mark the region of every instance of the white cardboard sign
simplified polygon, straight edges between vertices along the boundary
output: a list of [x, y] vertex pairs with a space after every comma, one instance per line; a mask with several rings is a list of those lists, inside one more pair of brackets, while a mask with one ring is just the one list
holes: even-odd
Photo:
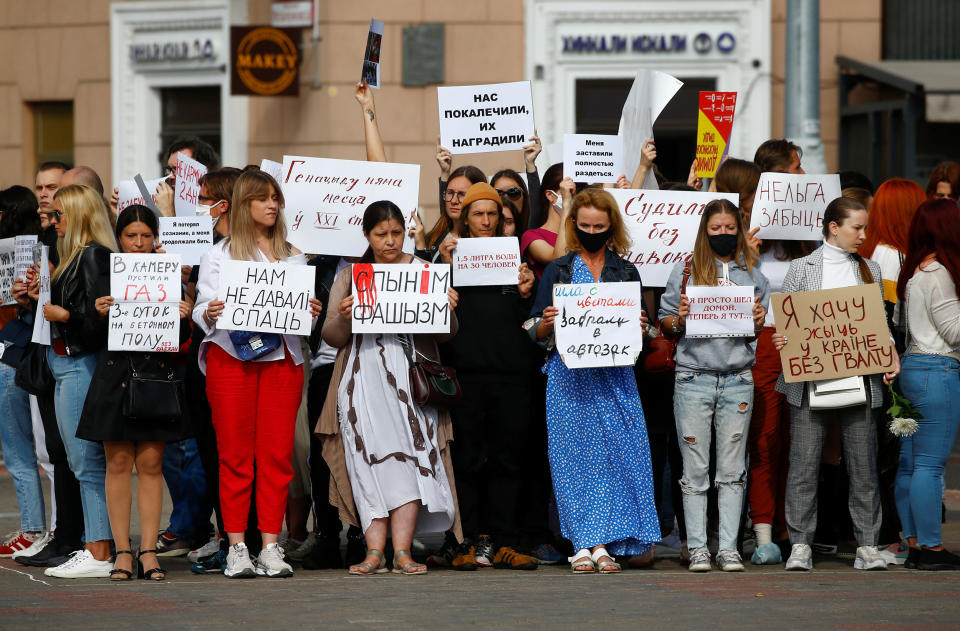
[[[119, 181], [118, 188], [118, 193], [117, 214], [121, 212], [127, 207], [134, 204], [147, 205], [139, 188], [134, 180]], [[166, 178], [157, 178], [144, 181], [146, 188], [150, 191], [154, 192], [150, 194], [155, 202], [156, 199], [156, 190], [160, 182]]]
[[316, 267], [296, 264], [224, 260], [221, 265], [218, 298], [225, 303], [224, 310], [217, 321], [217, 327], [221, 329], [300, 335], [310, 335], [312, 323], [309, 300], [313, 297]]
[[553, 304], [559, 312], [555, 320], [556, 347], [568, 369], [582, 368], [622, 366], [633, 366], [643, 347], [643, 328], [641, 324], [642, 294], [642, 284], [637, 282], [610, 282], [606, 283], [572, 284], [558, 284], [553, 286]]
[[624, 174], [622, 157], [623, 149], [622, 137], [610, 135], [565, 134], [563, 146], [563, 174], [577, 182], [604, 183], [616, 183], [620, 175]]
[[0, 240], [0, 304], [5, 305], [10, 305], [16, 303], [12, 295], [12, 289], [15, 279], [15, 237]]
[[766, 172], [761, 174], [754, 200], [750, 229], [760, 227], [757, 238], [820, 241], [823, 237], [822, 232], [823, 214], [828, 204], [841, 195], [839, 174], [793, 174]]
[[109, 311], [108, 350], [121, 351], [176, 352], [179, 348], [180, 319], [179, 304], [181, 294], [180, 277], [180, 257], [174, 254], [128, 254], [110, 253], [110, 291], [115, 303]]
[[281, 163], [264, 158], [261, 161], [260, 170], [272, 176], [278, 183], [280, 182], [283, 165]]
[[707, 203], [715, 199], [727, 199], [735, 205], [739, 203], [738, 195], [733, 193], [708, 193], [680, 191], [627, 189], [606, 189], [615, 198], [625, 222], [631, 241], [631, 249], [624, 258], [636, 265], [644, 285], [648, 287], [665, 287], [671, 271], [677, 262], [691, 259], [703, 209]]
[[448, 264], [352, 264], [352, 293], [354, 300], [352, 315], [352, 333], [449, 333], [451, 320], [447, 290], [450, 286], [451, 270]]
[[162, 247], [167, 253], [180, 255], [182, 264], [191, 266], [199, 264], [202, 257], [213, 245], [213, 219], [208, 216], [197, 216], [193, 217], [159, 217], [159, 231], [158, 240]]
[[530, 81], [466, 86], [438, 87], [439, 122], [442, 146], [448, 148], [452, 154], [477, 153], [516, 150], [521, 150], [535, 130]]
[[[293, 156], [284, 156], [281, 184], [285, 200], [284, 215], [288, 230], [288, 240], [305, 253], [360, 257], [369, 247], [362, 229], [363, 213], [368, 205], [376, 201], [387, 200], [398, 204], [406, 219], [406, 233], [412, 227], [419, 199], [420, 165], [343, 160]], [[405, 234], [403, 252], [413, 253], [414, 241]]]
[[199, 180], [207, 173], [207, 169], [204, 165], [182, 153], [178, 153], [175, 195], [175, 212], [176, 216], [189, 217], [196, 216], [196, 208], [200, 191]]
[[31, 341], [38, 344], [45, 345], [51, 345], [50, 326], [50, 322], [42, 315], [42, 306], [51, 301], [51, 285], [49, 261], [49, 246], [44, 245], [40, 246], [38, 289], [38, 304], [41, 308], [38, 308], [38, 312], [35, 316], [32, 337]]
[[14, 278], [22, 280], [26, 278], [27, 269], [34, 263], [33, 252], [38, 240], [36, 235], [20, 235], [15, 237], [15, 263]]
[[457, 240], [457, 246], [453, 253], [454, 286], [509, 285], [517, 285], [521, 261], [518, 240], [514, 237], [490, 237], [486, 238], [461, 238]]
[[752, 313], [755, 300], [753, 286], [701, 286], [687, 285], [686, 294], [690, 301], [690, 313], [686, 318], [686, 337], [752, 337], [755, 333]]
[[[628, 178], [632, 180], [641, 160], [643, 144], [649, 139], [653, 139], [653, 125], [666, 106], [683, 85], [681, 81], [668, 74], [652, 70], [645, 69], [638, 72], [622, 110], [618, 134], [623, 138], [624, 148], [624, 160], [623, 167]], [[642, 185], [642, 189], [655, 190], [659, 188], [652, 169], [649, 169]]]

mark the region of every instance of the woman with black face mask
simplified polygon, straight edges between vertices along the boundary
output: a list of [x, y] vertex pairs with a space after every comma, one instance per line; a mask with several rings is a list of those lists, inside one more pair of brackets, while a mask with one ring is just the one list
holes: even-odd
[[716, 482], [720, 517], [719, 550], [716, 557], [717, 564], [723, 571], [740, 571], [744, 569], [736, 546], [746, 480], [745, 459], [754, 388], [751, 368], [755, 362], [755, 337], [709, 337], [690, 338], [684, 335], [691, 306], [686, 294], [686, 284], [705, 286], [754, 286], [753, 322], [755, 335], [762, 329], [768, 301], [768, 283], [757, 267], [756, 253], [748, 247], [738, 208], [727, 199], [709, 201], [704, 208], [691, 262], [679, 262], [671, 272], [660, 306], [660, 321], [663, 332], [677, 335], [674, 412], [683, 460], [683, 476], [680, 481], [690, 557], [689, 569], [696, 572], [709, 571], [712, 566], [706, 538], [707, 492], [710, 482], [711, 433], [716, 432]]
[[[573, 573], [614, 573], [621, 569], [612, 557], [645, 554], [661, 536], [656, 513], [648, 438], [632, 366], [568, 369], [554, 347], [554, 322], [559, 310], [552, 306], [553, 284], [641, 281], [636, 267], [618, 256], [629, 249], [629, 239], [618, 207], [612, 196], [602, 189], [587, 188], [576, 196], [562, 226], [570, 252], [549, 264], [544, 271], [530, 319], [524, 325], [535, 342], [550, 352], [544, 371], [548, 376], [546, 399], [549, 458], [562, 535], [572, 541], [576, 552], [570, 561]], [[637, 290], [636, 298], [641, 302], [642, 290]]]

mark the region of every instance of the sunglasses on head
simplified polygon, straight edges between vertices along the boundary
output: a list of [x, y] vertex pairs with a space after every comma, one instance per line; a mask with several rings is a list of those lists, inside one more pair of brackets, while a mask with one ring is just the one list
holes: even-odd
[[506, 190], [497, 189], [497, 191], [501, 197], [507, 197], [513, 200], [517, 200], [521, 198], [523, 193], [522, 189], [518, 187], [513, 187]]

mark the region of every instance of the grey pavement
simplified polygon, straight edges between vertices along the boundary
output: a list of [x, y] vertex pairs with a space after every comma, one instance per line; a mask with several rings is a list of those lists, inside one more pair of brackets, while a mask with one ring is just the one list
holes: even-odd
[[[161, 560], [169, 579], [159, 584], [140, 580], [115, 585], [104, 579], [65, 580], [45, 577], [39, 569], [26, 568], [8, 559], [0, 560], [0, 630], [137, 629], [151, 630], [208, 629], [379, 629], [392, 628], [455, 629], [822, 629], [868, 630], [960, 629], [960, 572], [918, 572], [897, 568], [879, 572], [854, 571], [850, 561], [821, 560], [811, 573], [786, 573], [781, 566], [754, 567], [748, 563], [743, 574], [690, 574], [676, 560], [660, 559], [653, 569], [627, 570], [616, 576], [572, 576], [567, 566], [544, 567], [532, 572], [487, 569], [469, 573], [432, 569], [427, 576], [412, 577], [389, 574], [369, 577], [348, 576], [344, 570], [308, 571], [297, 568], [293, 578], [240, 580], [190, 574], [185, 557]], [[0, 532], [17, 529], [16, 500], [10, 476], [0, 472]], [[960, 491], [948, 491], [948, 521], [944, 531], [946, 546], [960, 550]], [[960, 468], [960, 458], [953, 458], [950, 469]], [[170, 514], [167, 500], [164, 519]]]

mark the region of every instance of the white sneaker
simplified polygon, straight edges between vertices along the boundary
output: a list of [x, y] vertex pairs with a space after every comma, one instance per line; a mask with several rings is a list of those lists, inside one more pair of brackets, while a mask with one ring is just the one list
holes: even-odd
[[250, 559], [248, 550], [245, 543], [241, 542], [229, 547], [227, 557], [227, 562], [223, 574], [229, 578], [255, 578], [257, 574], [253, 564]]
[[862, 546], [857, 548], [856, 557], [854, 564], [854, 569], [865, 570], [887, 570], [887, 559], [886, 561], [875, 546]]
[[271, 543], [264, 547], [257, 558], [255, 564], [255, 571], [258, 575], [270, 577], [289, 577], [293, 575], [293, 571], [291, 566], [283, 560], [284, 557], [282, 548], [276, 543]]
[[43, 573], [47, 576], [62, 578], [109, 578], [113, 564], [109, 560], [103, 561], [96, 560], [89, 550], [84, 549], [72, 553], [69, 559], [59, 566], [47, 568]]
[[723, 572], [735, 572], [744, 571], [744, 567], [739, 553], [735, 550], [721, 550], [716, 556], [717, 565]]
[[220, 536], [217, 532], [209, 541], [199, 548], [191, 551], [187, 554], [187, 558], [190, 563], [198, 563], [201, 559], [205, 559], [210, 557], [217, 553], [220, 549]]
[[812, 558], [812, 550], [810, 546], [806, 544], [793, 544], [790, 556], [786, 562], [785, 569], [789, 571], [807, 571], [813, 569]]
[[693, 572], [705, 572], [710, 571], [712, 567], [709, 549], [705, 547], [695, 549], [691, 553], [688, 569]]
[[286, 546], [283, 547], [286, 558], [287, 557], [294, 561], [301, 562], [316, 546], [318, 541], [316, 534], [311, 532], [303, 542], [296, 546], [292, 546], [292, 549], [288, 550]]
[[11, 558], [29, 557], [38, 553], [49, 542], [53, 535], [52, 531], [45, 531], [27, 548], [13, 552]]

